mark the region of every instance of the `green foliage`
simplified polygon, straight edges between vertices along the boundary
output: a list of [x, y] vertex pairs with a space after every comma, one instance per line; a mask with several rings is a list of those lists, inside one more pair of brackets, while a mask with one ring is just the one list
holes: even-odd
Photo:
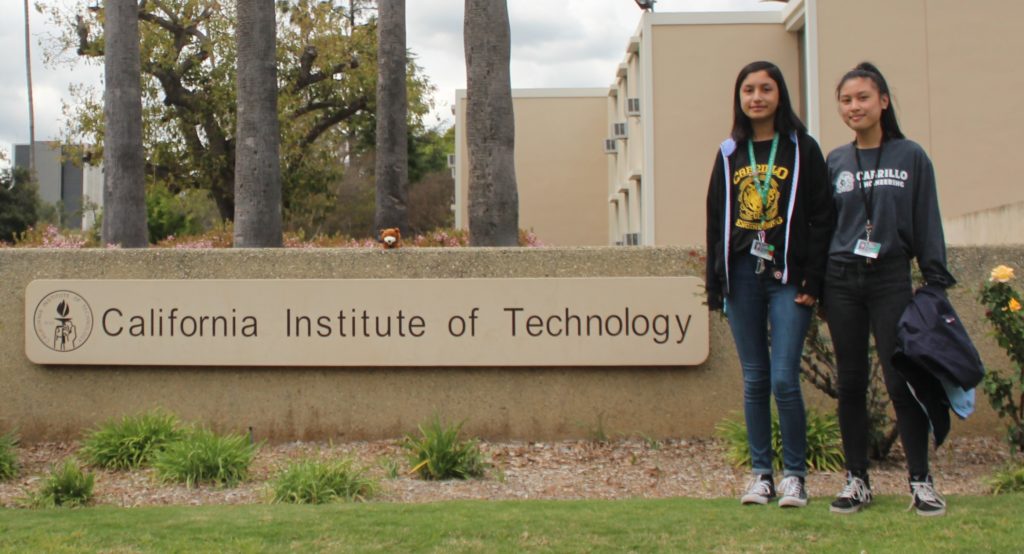
[[385, 472], [386, 477], [389, 479], [398, 479], [400, 471], [400, 466], [399, 462], [392, 458], [388, 457], [384, 457], [378, 460], [378, 464]]
[[996, 472], [988, 481], [992, 494], [996, 494], [1019, 493], [1024, 492], [1024, 460], [1017, 459], [1007, 464], [1004, 468]]
[[408, 161], [409, 181], [412, 186], [423, 180], [426, 175], [439, 172], [444, 173], [450, 177], [450, 172], [447, 165], [448, 155], [455, 152], [455, 127], [451, 126], [444, 130], [440, 128], [426, 128], [419, 131], [411, 128], [408, 140]]
[[170, 443], [180, 440], [184, 435], [177, 417], [159, 410], [132, 416], [125, 416], [119, 421], [111, 421], [103, 424], [88, 434], [83, 441], [79, 456], [90, 465], [116, 470], [137, 468], [150, 465], [157, 453], [166, 448]]
[[75, 461], [68, 459], [61, 465], [52, 469], [38, 490], [30, 496], [30, 505], [37, 507], [70, 507], [83, 506], [89, 503], [93, 497], [94, 477], [91, 473], [84, 472]]
[[193, 235], [200, 234], [212, 227], [218, 220], [216, 208], [206, 191], [191, 189], [174, 194], [163, 183], [157, 182], [147, 187], [146, 195], [147, 221], [150, 243], [156, 243], [174, 235]]
[[[837, 417], [831, 414], [820, 414], [813, 410], [807, 410], [807, 464], [809, 468], [820, 471], [838, 471], [842, 469], [844, 460]], [[746, 426], [742, 419], [730, 419], [723, 420], [716, 425], [716, 434], [725, 441], [727, 446], [726, 457], [729, 463], [737, 467], [751, 467], [752, 462], [750, 453]], [[782, 442], [780, 426], [777, 413], [772, 412], [772, 434], [773, 462], [775, 469], [782, 470]]]
[[319, 504], [337, 501], [363, 501], [371, 497], [376, 491], [377, 483], [366, 475], [366, 468], [356, 468], [351, 459], [336, 461], [305, 460], [292, 463], [273, 481], [274, 501], [301, 504]]
[[[276, 2], [278, 103], [281, 134], [282, 197], [286, 226], [294, 230], [302, 227], [310, 234], [350, 232], [325, 226], [327, 217], [338, 205], [332, 189], [349, 171], [349, 159], [374, 145], [377, 35], [376, 22], [362, 1], [338, 3], [315, 0], [283, 0]], [[208, 190], [223, 220], [233, 218], [236, 109], [235, 3], [210, 0], [140, 3], [140, 39], [143, 104], [143, 131], [147, 178], [175, 194], [188, 189]], [[102, 23], [105, 11], [52, 0], [43, 0], [41, 8], [63, 33], [48, 45], [47, 58], [52, 62], [73, 67], [79, 63], [101, 63], [104, 45]], [[65, 143], [90, 145], [81, 154], [90, 159], [101, 159], [104, 130], [100, 90], [76, 86], [72, 90], [75, 101], [64, 111], [68, 126], [64, 133]], [[430, 110], [433, 87], [411, 56], [407, 73], [410, 128], [423, 135], [422, 117]], [[154, 236], [158, 239], [173, 232], [166, 229]]]
[[40, 204], [36, 183], [31, 180], [28, 171], [22, 168], [0, 171], [0, 242], [13, 243], [19, 235], [36, 223]]
[[249, 468], [259, 447], [250, 443], [249, 438], [238, 434], [218, 435], [207, 429], [200, 428], [191, 430], [181, 440], [169, 444], [161, 451], [157, 453], [152, 463], [158, 477], [165, 481], [181, 482], [190, 487], [203, 483], [211, 483], [231, 487], [249, 476]]
[[407, 451], [411, 468], [410, 473], [415, 473], [424, 479], [432, 480], [465, 479], [473, 477], [482, 477], [489, 465], [484, 459], [477, 440], [461, 440], [459, 437], [463, 423], [449, 424], [442, 422], [439, 416], [435, 415], [433, 419], [425, 425], [419, 425], [420, 437], [407, 435], [402, 444]]
[[18, 473], [19, 467], [16, 449], [18, 443], [18, 439], [14, 431], [0, 436], [0, 482], [14, 478]]
[[1007, 439], [1012, 448], [1019, 452], [1024, 452], [1024, 316], [1021, 311], [1021, 298], [1019, 292], [1008, 283], [1013, 277], [1013, 270], [1004, 265], [993, 269], [991, 280], [983, 285], [979, 294], [979, 300], [987, 308], [986, 316], [993, 328], [996, 341], [1006, 352], [1012, 363], [1012, 370], [1002, 370], [989, 366], [983, 381], [983, 387], [991, 405], [998, 415], [1004, 419], [1007, 430]]

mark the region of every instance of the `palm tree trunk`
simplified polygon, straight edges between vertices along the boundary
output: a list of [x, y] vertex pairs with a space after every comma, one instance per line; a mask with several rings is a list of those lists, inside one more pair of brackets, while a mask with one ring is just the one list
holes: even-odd
[[379, 233], [381, 229], [396, 227], [408, 235], [407, 203], [408, 171], [407, 102], [406, 75], [406, 45], [405, 0], [379, 0], [378, 5], [378, 66], [376, 120], [376, 161], [375, 165], [376, 195], [375, 229]]
[[280, 247], [282, 243], [282, 212], [281, 175], [279, 151], [280, 137], [277, 108], [275, 0], [237, 0], [237, 134], [235, 160], [235, 192], [234, 247]]
[[25, 34], [25, 48], [29, 118], [30, 141], [29, 142], [29, 167], [31, 178], [35, 179], [35, 133], [34, 110], [34, 101], [32, 84], [31, 61], [30, 15], [29, 0], [24, 0]]
[[105, 79], [104, 112], [106, 125], [104, 137], [104, 181], [103, 198], [104, 208], [102, 239], [105, 244], [117, 244], [123, 247], [144, 247], [148, 245], [145, 200], [144, 159], [142, 141], [141, 72], [138, 20], [138, 4], [136, 0], [105, 0], [105, 41]]
[[469, 160], [469, 226], [471, 243], [475, 246], [514, 246], [518, 244], [518, 197], [514, 164], [514, 124], [510, 77], [510, 28], [506, 0], [465, 0], [464, 35], [467, 74], [467, 141]]

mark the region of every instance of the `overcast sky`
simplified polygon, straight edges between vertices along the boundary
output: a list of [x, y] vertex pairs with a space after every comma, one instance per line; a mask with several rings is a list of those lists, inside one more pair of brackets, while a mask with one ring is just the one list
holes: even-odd
[[[632, 0], [508, 0], [512, 38], [511, 85], [516, 88], [567, 87], [606, 87], [612, 82], [617, 66], [623, 59], [628, 39], [636, 30], [641, 13]], [[435, 109], [428, 124], [451, 120], [450, 110], [457, 89], [466, 87], [462, 35], [463, 2], [459, 0], [406, 0], [408, 45], [426, 74], [437, 88]], [[0, 149], [8, 150], [13, 143], [27, 143], [29, 138], [28, 108], [25, 66], [23, 9], [21, 0], [0, 0], [5, 16], [0, 28], [0, 51], [7, 52], [0, 62]], [[59, 137], [62, 121], [61, 102], [69, 98], [68, 89], [72, 83], [100, 84], [103, 68], [80, 63], [76, 69], [44, 66], [40, 42], [57, 33], [48, 19], [32, 10], [31, 17], [33, 87], [37, 140], [51, 140]], [[753, 0], [658, 0], [656, 11], [707, 11], [780, 9], [781, 3]], [[95, 0], [56, 0], [85, 6]]]

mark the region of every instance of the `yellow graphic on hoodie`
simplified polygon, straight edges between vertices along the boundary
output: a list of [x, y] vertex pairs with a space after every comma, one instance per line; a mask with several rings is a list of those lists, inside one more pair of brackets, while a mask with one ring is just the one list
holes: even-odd
[[[779, 215], [779, 184], [774, 177], [784, 179], [788, 174], [788, 169], [776, 166], [773, 177], [770, 181], [767, 197], [767, 206], [765, 206], [758, 188], [751, 175], [750, 167], [741, 168], [734, 175], [734, 181], [738, 186], [738, 217], [735, 224], [739, 228], [758, 231], [767, 230], [782, 224], [784, 219]], [[762, 165], [759, 169], [762, 176], [768, 168]]]

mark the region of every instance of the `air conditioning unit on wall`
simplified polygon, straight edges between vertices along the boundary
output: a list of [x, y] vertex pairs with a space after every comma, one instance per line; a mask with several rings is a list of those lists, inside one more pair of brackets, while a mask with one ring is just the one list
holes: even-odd
[[627, 101], [626, 113], [630, 116], [640, 116], [640, 98], [628, 98]]
[[626, 139], [628, 135], [627, 130], [628, 130], [626, 122], [617, 122], [612, 125], [612, 134], [614, 138], [619, 139]]

